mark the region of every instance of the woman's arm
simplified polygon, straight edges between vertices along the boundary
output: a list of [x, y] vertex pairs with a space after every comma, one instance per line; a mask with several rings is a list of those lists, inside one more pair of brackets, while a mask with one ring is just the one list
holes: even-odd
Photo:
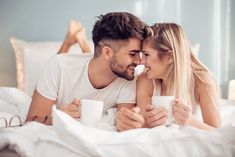
[[198, 79], [195, 80], [195, 91], [196, 99], [199, 105], [200, 105], [203, 121], [204, 123], [200, 125], [200, 124], [193, 120], [192, 123], [194, 125], [199, 127], [200, 128], [210, 129], [211, 127], [213, 128], [217, 128], [221, 126], [221, 119], [218, 107], [219, 101], [218, 87], [215, 81], [212, 77], [213, 76], [207, 76], [208, 78], [203, 79], [207, 82], [211, 82], [208, 84], [206, 84], [201, 81]]
[[190, 106], [185, 103], [183, 99], [177, 97], [174, 101], [174, 112], [175, 122], [180, 125], [190, 125], [199, 129], [212, 130], [216, 128], [220, 127], [220, 116], [218, 108], [218, 103], [219, 99], [217, 87], [216, 83], [214, 83], [215, 81], [207, 76], [209, 78], [200, 78], [204, 80], [204, 82], [203, 82], [197, 78], [195, 80], [195, 98], [197, 102], [200, 106], [201, 111], [203, 120], [203, 123], [199, 120], [192, 114], [192, 110]]
[[144, 115], [145, 110], [146, 106], [151, 104], [151, 98], [153, 94], [153, 90], [154, 88], [152, 80], [147, 78], [146, 73], [143, 73], [139, 75], [137, 79], [136, 96], [137, 94], [137, 105], [140, 109], [141, 110], [141, 114]]
[[156, 108], [153, 106], [152, 105], [151, 98], [153, 95], [154, 85], [153, 87], [153, 82], [152, 80], [147, 78], [146, 75], [146, 73], [143, 73], [138, 77], [137, 82], [137, 105], [140, 109], [140, 114], [144, 116], [145, 118], [145, 123], [143, 127], [148, 127], [150, 128], [158, 126], [164, 124], [167, 118], [167, 110], [163, 107]]

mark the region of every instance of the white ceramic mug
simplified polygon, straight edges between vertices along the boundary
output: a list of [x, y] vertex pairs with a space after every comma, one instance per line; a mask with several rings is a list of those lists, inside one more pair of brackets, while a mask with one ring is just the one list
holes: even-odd
[[157, 108], [160, 107], [165, 107], [168, 112], [167, 113], [167, 119], [165, 123], [166, 126], [172, 125], [170, 124], [174, 121], [173, 112], [173, 104], [174, 96], [153, 96], [152, 99], [152, 105]]
[[92, 100], [88, 99], [82, 99], [81, 102], [81, 123], [87, 126], [94, 127], [96, 127], [99, 123], [100, 122], [102, 117], [103, 109], [104, 104], [103, 101]]

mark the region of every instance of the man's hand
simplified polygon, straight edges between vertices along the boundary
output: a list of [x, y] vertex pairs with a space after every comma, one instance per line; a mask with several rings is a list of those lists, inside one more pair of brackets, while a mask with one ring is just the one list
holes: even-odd
[[133, 129], [140, 128], [144, 125], [145, 121], [144, 117], [141, 115], [140, 114], [140, 109], [139, 107], [135, 107], [131, 109], [130, 109], [123, 107], [117, 111], [116, 123], [116, 127], [118, 131], [123, 131]]
[[71, 117], [76, 118], [80, 118], [80, 100], [76, 99], [74, 99], [70, 104], [66, 105], [60, 105], [59, 108], [60, 110], [70, 115]]

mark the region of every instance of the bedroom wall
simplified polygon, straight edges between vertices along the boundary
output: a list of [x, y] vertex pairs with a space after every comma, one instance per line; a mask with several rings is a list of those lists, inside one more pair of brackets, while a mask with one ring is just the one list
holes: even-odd
[[[35, 41], [58, 41], [63, 40], [68, 24], [71, 19], [79, 19], [87, 29], [88, 36], [91, 37], [91, 30], [97, 15], [103, 14], [112, 11], [128, 11], [138, 16], [148, 24], [152, 24], [155, 22], [169, 21], [176, 22], [182, 25], [188, 36], [192, 44], [200, 43], [200, 51], [199, 56], [200, 58], [218, 78], [223, 90], [223, 96], [226, 97], [227, 93], [227, 84], [229, 79], [235, 79], [235, 64], [232, 58], [235, 58], [235, 47], [234, 43], [235, 39], [235, 31], [231, 29], [235, 27], [234, 12], [235, 4], [234, 0], [213, 0], [209, 1], [199, 0], [178, 0], [174, 1], [168, 0], [88, 0], [67, 0], [42, 0], [38, 1], [24, 0], [1, 0], [0, 3], [0, 86], [7, 86], [16, 87], [16, 74], [14, 54], [9, 41], [9, 37], [16, 37], [24, 40]], [[223, 53], [223, 49], [226, 44], [228, 52], [234, 52], [228, 54], [226, 58], [221, 61], [217, 62], [217, 60], [224, 56]], [[216, 48], [217, 35], [221, 40], [220, 47]], [[221, 11], [220, 17], [221, 21], [216, 20], [218, 15], [215, 16], [217, 10]], [[216, 4], [222, 4], [220, 8], [216, 8]], [[229, 35], [224, 35], [223, 32], [228, 32], [229, 28]], [[223, 33], [216, 33], [219, 29]], [[226, 23], [228, 17], [230, 22]], [[227, 43], [222, 43], [223, 40]], [[220, 27], [214, 27], [218, 25]], [[224, 73], [224, 68], [226, 69]]]

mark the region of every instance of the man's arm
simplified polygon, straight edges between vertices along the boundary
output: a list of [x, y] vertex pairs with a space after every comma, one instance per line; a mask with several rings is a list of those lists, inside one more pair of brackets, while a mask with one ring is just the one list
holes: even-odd
[[[47, 125], [51, 125], [52, 123], [51, 113], [52, 111], [52, 107], [55, 103], [55, 100], [51, 100], [46, 98], [43, 96], [39, 94], [37, 90], [36, 89], [33, 95], [32, 99], [26, 120], [27, 121], [32, 121], [32, 120], [47, 124]], [[45, 118], [48, 117], [47, 119]]]
[[[43, 123], [48, 125], [52, 125], [52, 115], [51, 117], [52, 111], [52, 107], [55, 103], [55, 100], [51, 100], [41, 95], [40, 94], [37, 90], [35, 90], [30, 107], [28, 113], [26, 120], [27, 121], [35, 121]], [[61, 105], [60, 104], [59, 109], [68, 114], [72, 117], [74, 118], [78, 118], [80, 117], [80, 113], [79, 109], [80, 105], [80, 101], [78, 99], [74, 99], [70, 104], [66, 105]]]

